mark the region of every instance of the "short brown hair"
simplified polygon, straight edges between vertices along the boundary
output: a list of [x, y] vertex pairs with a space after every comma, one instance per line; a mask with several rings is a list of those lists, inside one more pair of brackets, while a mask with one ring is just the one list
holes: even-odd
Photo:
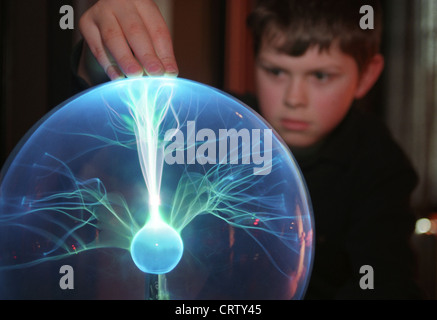
[[[310, 47], [318, 46], [321, 51], [329, 49], [336, 40], [341, 50], [355, 59], [360, 70], [364, 69], [372, 57], [379, 52], [382, 33], [382, 11], [380, 1], [374, 0], [258, 0], [254, 9], [248, 19], [248, 25], [252, 29], [254, 38], [255, 54], [258, 54], [262, 41], [266, 40], [278, 46], [278, 50], [292, 56], [302, 56]], [[359, 9], [364, 5], [370, 5], [374, 12], [374, 29], [361, 29], [359, 22], [363, 16]]]

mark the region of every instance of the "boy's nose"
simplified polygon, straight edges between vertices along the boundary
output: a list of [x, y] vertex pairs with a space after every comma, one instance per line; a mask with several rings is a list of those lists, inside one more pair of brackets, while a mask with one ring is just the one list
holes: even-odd
[[306, 87], [304, 79], [291, 79], [286, 89], [284, 97], [284, 103], [287, 107], [294, 108], [305, 107], [307, 104], [307, 96]]

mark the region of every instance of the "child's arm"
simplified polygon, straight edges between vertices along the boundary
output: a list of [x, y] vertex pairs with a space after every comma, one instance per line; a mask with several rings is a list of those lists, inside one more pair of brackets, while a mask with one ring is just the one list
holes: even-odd
[[86, 11], [80, 20], [79, 25], [80, 30], [85, 40], [85, 44], [79, 64], [78, 74], [92, 85], [92, 77], [89, 73], [91, 69], [87, 65], [86, 53], [88, 47], [108, 77], [113, 80], [125, 76], [132, 76], [145, 74], [154, 75], [160, 75], [164, 74], [177, 75], [178, 71], [173, 49], [170, 33], [160, 12], [153, 0], [99, 0], [96, 4]]

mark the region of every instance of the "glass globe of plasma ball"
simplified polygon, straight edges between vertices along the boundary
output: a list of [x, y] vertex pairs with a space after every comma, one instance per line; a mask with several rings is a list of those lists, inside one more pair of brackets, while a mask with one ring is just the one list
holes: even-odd
[[220, 91], [202, 84], [178, 78], [145, 77], [115, 81], [96, 87], [77, 95], [56, 108], [39, 122], [22, 140], [3, 167], [0, 185], [0, 299], [104, 299], [108, 298], [149, 299], [299, 299], [303, 297], [310, 277], [313, 255], [313, 221], [310, 201], [302, 175], [291, 153], [281, 139], [261, 117], [243, 103]]

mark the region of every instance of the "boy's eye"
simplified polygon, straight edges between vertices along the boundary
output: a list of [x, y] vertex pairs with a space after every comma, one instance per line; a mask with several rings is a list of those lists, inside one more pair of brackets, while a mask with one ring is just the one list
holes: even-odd
[[272, 67], [266, 67], [264, 68], [266, 72], [274, 76], [280, 76], [283, 72], [284, 71], [280, 68]]
[[325, 72], [317, 71], [313, 73], [313, 75], [316, 79], [321, 81], [328, 80], [330, 78], [330, 74], [329, 74]]
[[282, 72], [282, 70], [278, 68], [271, 68], [269, 71], [270, 73], [276, 75], [280, 75]]

